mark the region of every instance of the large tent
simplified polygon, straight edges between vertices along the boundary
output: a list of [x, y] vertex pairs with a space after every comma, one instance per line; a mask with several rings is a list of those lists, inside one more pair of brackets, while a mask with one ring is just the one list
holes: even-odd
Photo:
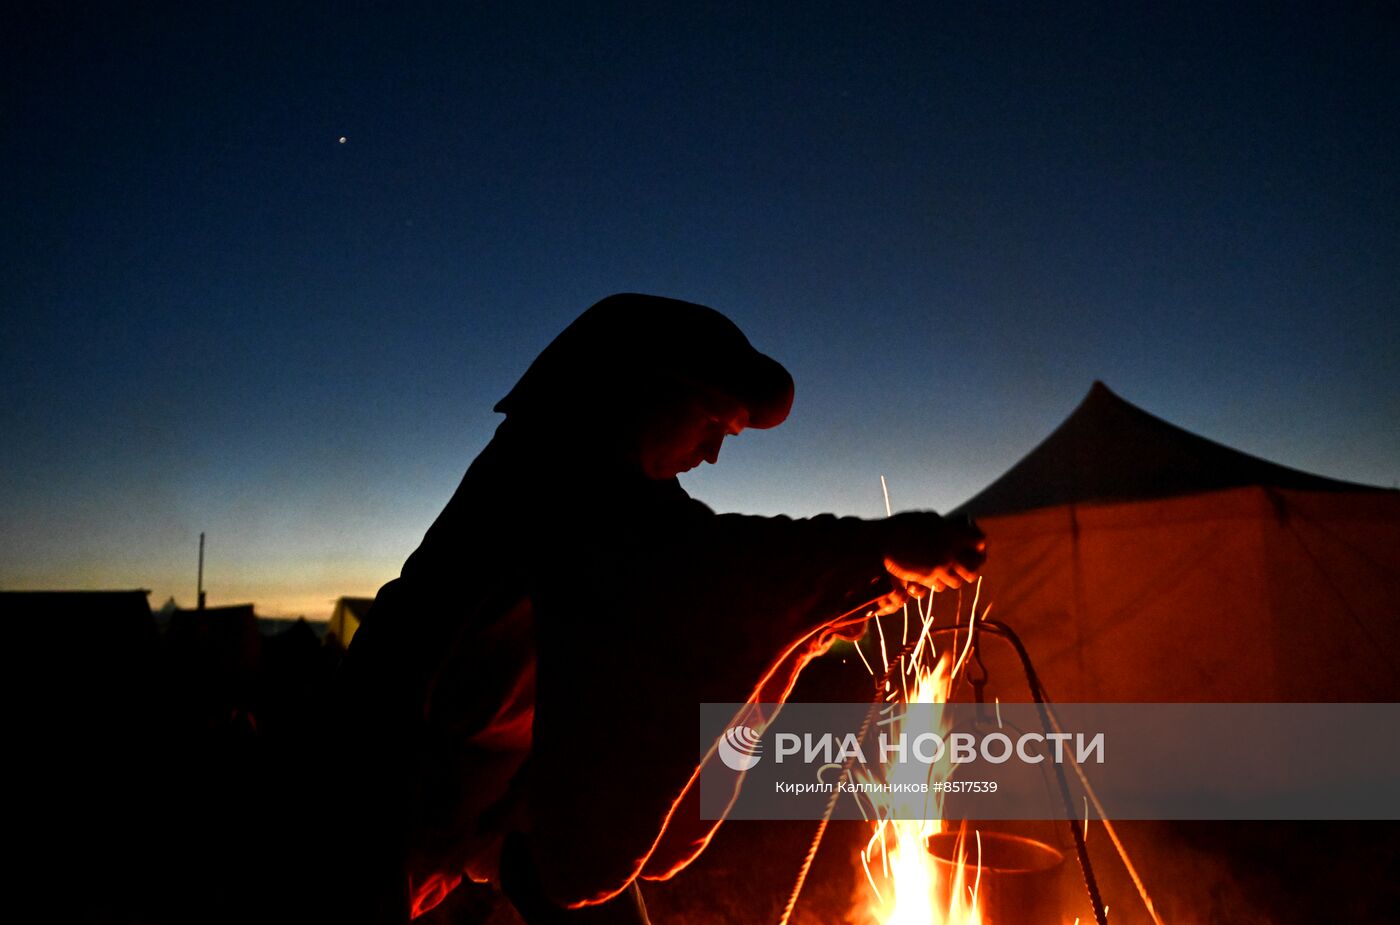
[[[1270, 701], [1299, 702], [1400, 701], [1400, 492], [1319, 477], [1263, 460], [1195, 435], [1145, 412], [1096, 382], [1078, 408], [1038, 447], [958, 510], [975, 517], [990, 541], [982, 593], [994, 602], [994, 614], [1021, 634], [1050, 695], [1060, 701]], [[986, 646], [993, 672], [1004, 682], [1020, 671], [990, 643]]]

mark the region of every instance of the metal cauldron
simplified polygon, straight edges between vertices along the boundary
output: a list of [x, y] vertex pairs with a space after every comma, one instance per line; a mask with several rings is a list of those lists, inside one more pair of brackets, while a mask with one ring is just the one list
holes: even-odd
[[[978, 903], [985, 925], [1061, 925], [1063, 918], [1062, 906], [1064, 853], [1049, 844], [1030, 838], [1001, 832], [982, 831], [980, 835], [981, 872], [978, 887]], [[941, 889], [946, 890], [953, 881], [957, 865], [959, 832], [946, 832], [933, 835], [926, 842], [941, 871]], [[962, 849], [967, 866], [965, 884], [970, 887], [977, 875], [978, 849], [977, 836], [969, 832], [962, 836]], [[947, 908], [951, 896], [939, 895], [937, 900], [941, 908]]]

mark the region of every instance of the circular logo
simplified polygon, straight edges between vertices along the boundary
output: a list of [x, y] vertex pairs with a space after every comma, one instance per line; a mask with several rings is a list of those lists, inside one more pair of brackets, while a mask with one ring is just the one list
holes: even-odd
[[760, 761], [762, 751], [760, 734], [746, 726], [740, 725], [729, 728], [718, 741], [718, 752], [721, 760], [730, 770], [743, 771], [750, 769]]

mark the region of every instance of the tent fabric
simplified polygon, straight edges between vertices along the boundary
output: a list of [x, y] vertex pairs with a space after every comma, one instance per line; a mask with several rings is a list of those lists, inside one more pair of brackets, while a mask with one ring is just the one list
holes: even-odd
[[1122, 399], [1101, 382], [1095, 382], [1086, 397], [1068, 418], [1040, 444], [992, 484], [954, 511], [978, 518], [1064, 504], [1163, 498], [1243, 486], [1264, 486], [1311, 491], [1385, 491], [1367, 486], [1318, 476], [1255, 457], [1179, 428]]
[[[993, 615], [1020, 633], [1051, 696], [1059, 701], [1148, 702], [1366, 702], [1400, 699], [1400, 495], [1363, 496], [1284, 491], [1254, 487], [1171, 499], [1107, 505], [1069, 505], [980, 521], [991, 549], [983, 580], [984, 594], [993, 601]], [[990, 640], [984, 644], [992, 674], [1005, 682], [1022, 676], [1006, 650]]]
[[341, 646], [348, 647], [359, 628], [368, 614], [374, 599], [342, 596], [337, 601], [328, 624], [328, 632], [335, 635]]
[[[1155, 419], [1097, 384], [1073, 415], [1034, 451], [960, 510], [975, 512], [990, 545], [981, 593], [993, 602], [993, 614], [1020, 634], [1051, 697], [1062, 702], [1343, 702], [1400, 701], [1400, 492], [1340, 482], [1255, 459]], [[1022, 672], [1006, 647], [987, 639], [984, 654], [1004, 699], [1020, 699]]]

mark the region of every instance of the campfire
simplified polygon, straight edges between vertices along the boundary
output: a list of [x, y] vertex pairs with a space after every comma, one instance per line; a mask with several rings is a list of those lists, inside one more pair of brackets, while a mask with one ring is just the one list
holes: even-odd
[[[939, 923], [967, 925], [984, 921], [979, 909], [980, 847], [969, 868], [966, 840], [961, 832], [953, 844], [951, 857], [940, 862], [929, 848], [932, 837], [947, 834], [947, 825], [943, 818], [941, 792], [931, 791], [925, 795], [925, 811], [921, 819], [895, 819], [885, 791], [871, 790], [869, 795], [873, 831], [860, 856], [869, 892], [864, 911], [869, 922], [887, 925], [913, 925], [917, 923]], [[952, 657], [946, 652], [931, 667], [911, 659], [913, 687], [905, 688], [908, 678], [903, 665], [894, 666], [900, 673], [900, 687], [890, 686], [891, 703], [946, 703], [952, 684]], [[941, 763], [923, 768], [912, 764], [896, 765], [892, 775], [926, 773], [931, 780], [948, 778], [952, 770], [946, 755]], [[902, 729], [904, 718], [894, 718], [890, 724], [897, 735]], [[932, 645], [923, 647], [931, 655]]]
[[[871, 788], [865, 792], [872, 832], [860, 856], [868, 892], [853, 920], [879, 925], [973, 925], [984, 921], [980, 901], [982, 863], [980, 833], [974, 831], [969, 841], [965, 827], [951, 834], [944, 818], [942, 792], [932, 788], [923, 795], [923, 811], [915, 819], [895, 818], [890, 789]], [[907, 722], [900, 707], [907, 704], [938, 704], [948, 702], [956, 675], [966, 663], [972, 637], [966, 635], [968, 646], [956, 663], [951, 650], [937, 653], [932, 634], [932, 603], [918, 608], [918, 633], [910, 649], [907, 605], [902, 619], [900, 649], [891, 661], [882, 623], [875, 621], [882, 659], [884, 698], [889, 707], [880, 711], [893, 735], [898, 736]], [[916, 784], [949, 781], [954, 769], [947, 754], [939, 762], [929, 765], [897, 764], [883, 770], [884, 781], [865, 780], [861, 783]], [[939, 729], [929, 730], [943, 734], [949, 731], [946, 718]], [[971, 617], [976, 620], [977, 601], [974, 597]], [[894, 779], [918, 774], [922, 780]], [[934, 846], [942, 848], [942, 857], [934, 853]]]
[[[955, 766], [949, 753], [934, 763], [893, 762], [841, 768], [855, 789], [870, 830], [858, 857], [863, 877], [846, 920], [853, 925], [999, 925], [1019, 922], [1077, 925], [1079, 917], [1066, 913], [1062, 887], [1067, 854], [1049, 843], [1014, 833], [949, 822], [944, 811], [945, 785], [954, 778]], [[931, 732], [945, 738], [951, 731], [952, 717], [943, 711], [907, 710], [908, 706], [948, 704], [959, 681], [970, 680], [981, 698], [981, 680], [966, 678], [967, 666], [973, 663], [979, 628], [1016, 641], [1007, 627], [987, 621], [990, 605], [979, 610], [981, 586], [978, 581], [966, 623], [935, 627], [931, 597], [920, 602], [912, 615], [906, 608], [897, 626], [889, 629], [876, 618], [869, 653], [856, 644], [859, 657], [876, 682], [878, 695], [867, 720], [895, 739]], [[1090, 872], [1091, 905], [1099, 922], [1107, 919]], [[1089, 825], [1074, 825], [1081, 853]], [[922, 804], [912, 813], [905, 801], [915, 792]], [[1027, 663], [1028, 679], [1039, 700], [1039, 683]], [[1056, 722], [1045, 704], [1046, 723]], [[922, 722], [933, 728], [916, 728]]]

